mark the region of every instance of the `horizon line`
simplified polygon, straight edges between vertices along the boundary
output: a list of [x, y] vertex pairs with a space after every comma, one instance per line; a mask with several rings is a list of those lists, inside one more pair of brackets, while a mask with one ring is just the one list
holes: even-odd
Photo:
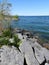
[[11, 15], [14, 16], [16, 15], [21, 16], [49, 16], [49, 15], [23, 15], [13, 14], [15, 15]]
[[20, 16], [49, 16], [49, 15], [17, 15]]
[[23, 16], [49, 16], [49, 15], [23, 15], [15, 14], [10, 14], [14, 16], [14, 15]]

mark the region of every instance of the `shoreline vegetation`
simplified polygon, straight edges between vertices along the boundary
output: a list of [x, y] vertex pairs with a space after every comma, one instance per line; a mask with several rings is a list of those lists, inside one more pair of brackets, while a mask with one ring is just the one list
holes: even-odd
[[[7, 15], [0, 15], [0, 22], [2, 19], [3, 18], [6, 20], [9, 20], [11, 17], [11, 20], [18, 20], [19, 18], [19, 16], [17, 15], [12, 15], [14, 16], [10, 15], [9, 16]], [[6, 18], [4, 18], [4, 17], [5, 17]]]
[[12, 20], [18, 20], [19, 18], [19, 16], [17, 15], [11, 16], [12, 18]]
[[5, 1], [1, 0], [0, 5], [0, 47], [3, 45], [8, 45], [12, 46], [12, 45], [18, 48], [19, 46], [19, 42], [22, 41], [18, 38], [17, 34], [16, 36], [14, 32], [13, 34], [13, 29], [12, 29], [10, 24], [12, 20], [18, 20], [18, 16], [17, 15], [13, 16], [10, 14], [11, 9], [12, 5], [12, 4], [7, 1], [9, 0], [3, 0]]
[[4, 45], [10, 46], [14, 46], [14, 47], [18, 48], [20, 43], [21, 43], [21, 40], [19, 39], [17, 34], [13, 33], [13, 30], [10, 28], [6, 28], [8, 29], [4, 29], [1, 34], [0, 37], [0, 48]]

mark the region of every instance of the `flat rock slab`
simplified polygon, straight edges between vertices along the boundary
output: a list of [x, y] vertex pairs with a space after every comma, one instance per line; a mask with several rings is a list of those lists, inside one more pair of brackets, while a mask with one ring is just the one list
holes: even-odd
[[43, 55], [45, 56], [47, 62], [49, 62], [49, 50], [45, 48], [43, 48], [42, 53], [43, 51]]
[[36, 47], [40, 50], [42, 50], [43, 47], [36, 41], [34, 40], [37, 40], [33, 38], [32, 40], [31, 38], [27, 41], [30, 43], [31, 47], [34, 47], [32, 48]]
[[33, 49], [35, 50], [35, 54], [36, 58], [41, 65], [45, 60], [43, 53], [36, 47]]
[[24, 58], [20, 52], [14, 47], [11, 48], [7, 46], [3, 46], [0, 50], [0, 65], [23, 65], [24, 61]]
[[34, 46], [40, 49], [41, 51], [43, 47], [37, 42], [36, 41]]
[[24, 41], [20, 46], [19, 48], [20, 50], [23, 54], [26, 60], [27, 64], [28, 65], [39, 65], [39, 64], [34, 55], [34, 53], [30, 44], [28, 43], [30, 42]]
[[46, 59], [48, 62], [49, 60], [49, 50], [41, 46], [39, 43], [35, 42], [34, 47], [38, 48], [38, 49]]

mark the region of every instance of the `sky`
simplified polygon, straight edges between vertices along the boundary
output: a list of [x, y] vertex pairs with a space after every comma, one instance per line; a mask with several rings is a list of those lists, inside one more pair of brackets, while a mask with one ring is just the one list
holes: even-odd
[[36, 16], [45, 15], [49, 15], [49, 0], [10, 0], [8, 1], [12, 4], [11, 13], [13, 15], [17, 15], [30, 16]]

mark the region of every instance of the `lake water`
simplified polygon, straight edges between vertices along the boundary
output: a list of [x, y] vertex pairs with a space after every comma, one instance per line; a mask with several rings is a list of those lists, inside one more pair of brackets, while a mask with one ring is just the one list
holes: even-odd
[[40, 36], [44, 38], [49, 39], [49, 16], [20, 16], [18, 22], [16, 21], [12, 21], [12, 27], [16, 28], [17, 27], [18, 28], [27, 30], [32, 32], [33, 33], [34, 31], [35, 34], [39, 34]]

